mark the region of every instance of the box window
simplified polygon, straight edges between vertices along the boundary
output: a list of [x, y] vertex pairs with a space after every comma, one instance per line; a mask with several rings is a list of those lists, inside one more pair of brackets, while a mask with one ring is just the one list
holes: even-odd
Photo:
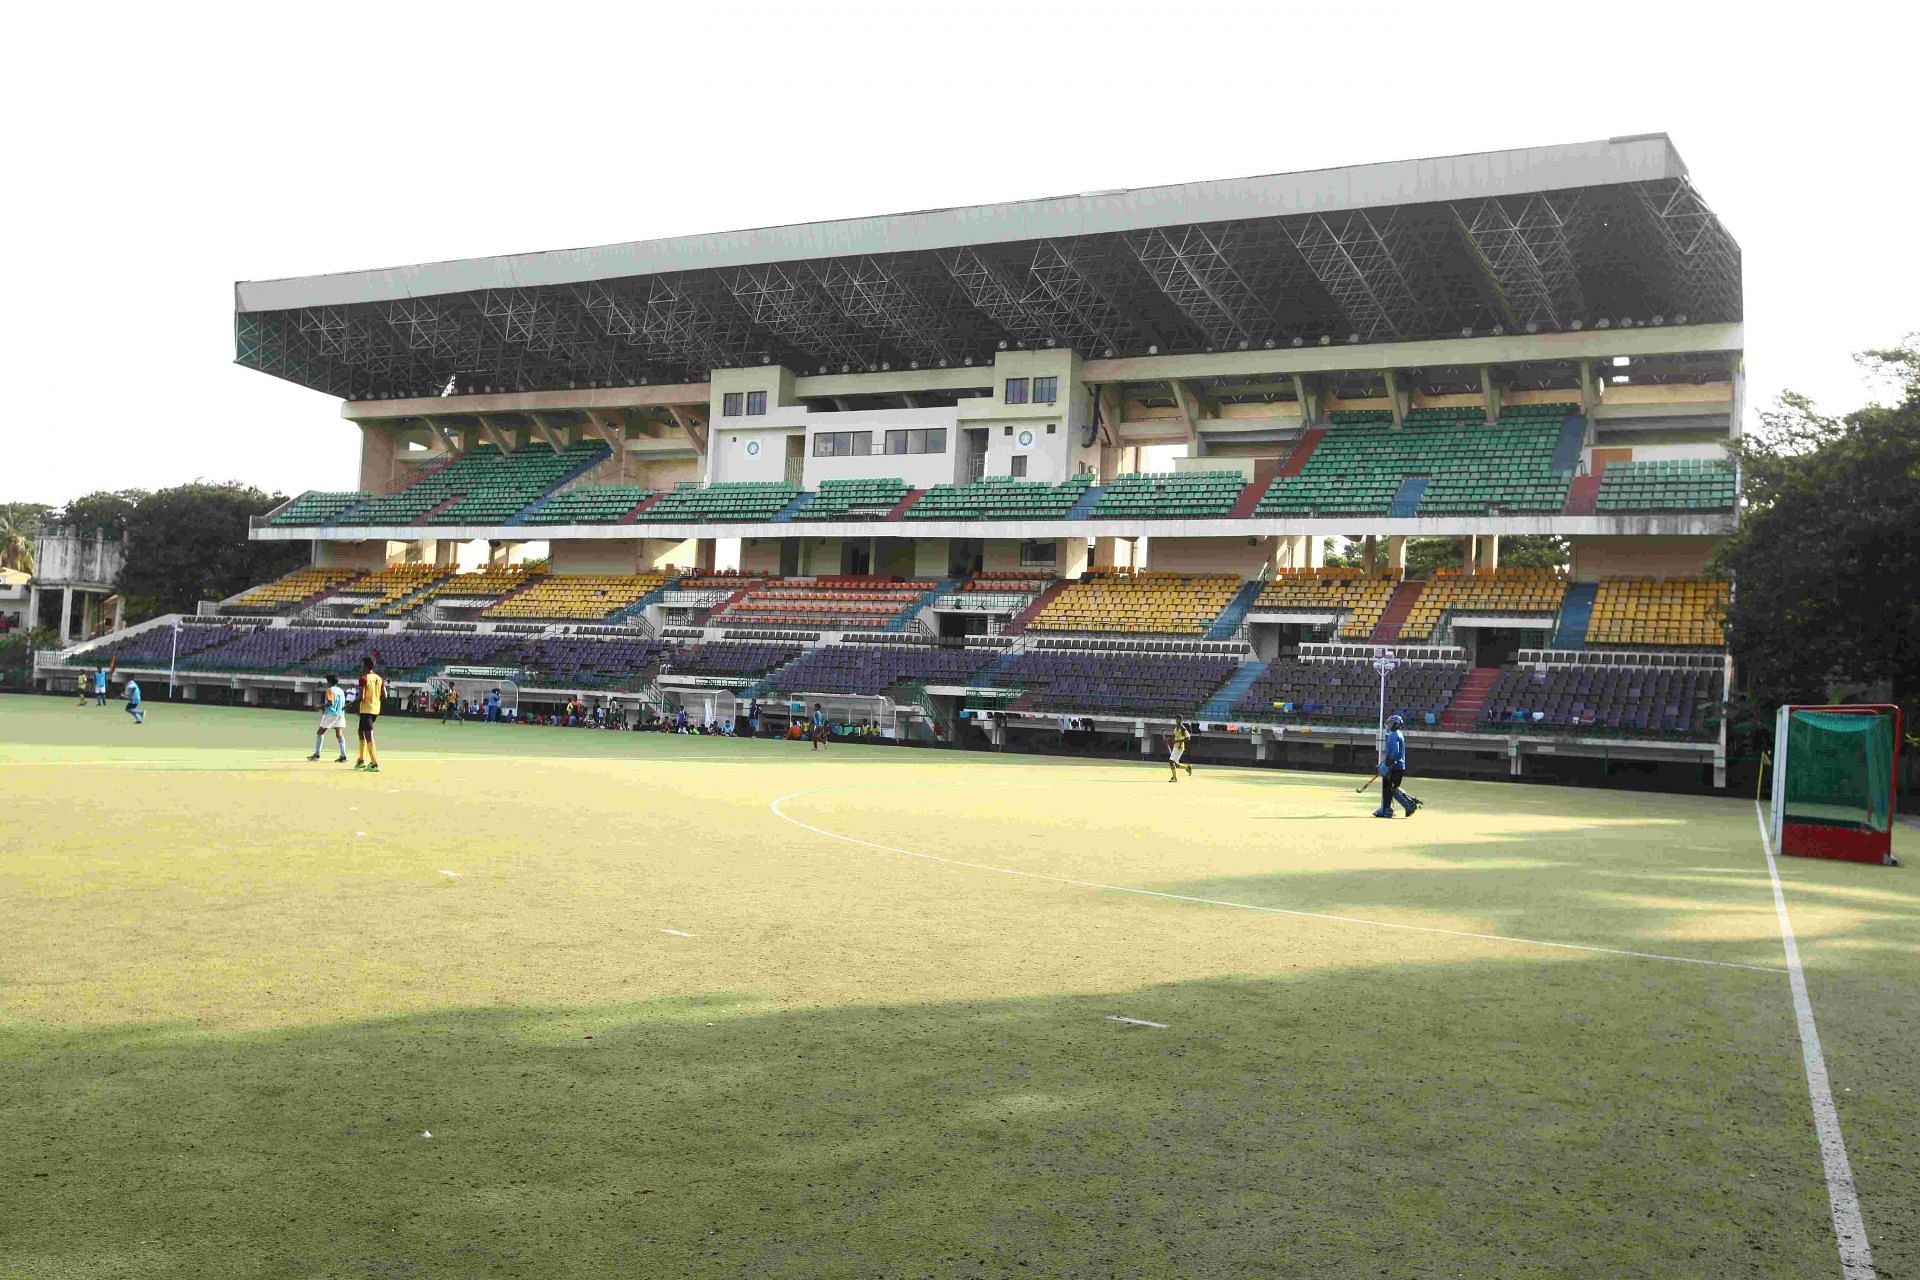
[[743, 394], [739, 392], [730, 392], [723, 395], [723, 416], [733, 417], [742, 415], [743, 409]]
[[1004, 403], [1011, 405], [1028, 403], [1029, 395], [1029, 380], [1025, 378], [1010, 378], [1005, 381], [1004, 390]]
[[1057, 399], [1058, 376], [1044, 376], [1031, 379], [1031, 402], [1037, 404], [1054, 404]]
[[766, 414], [767, 394], [764, 390], [747, 392], [745, 400], [745, 414], [749, 416]]

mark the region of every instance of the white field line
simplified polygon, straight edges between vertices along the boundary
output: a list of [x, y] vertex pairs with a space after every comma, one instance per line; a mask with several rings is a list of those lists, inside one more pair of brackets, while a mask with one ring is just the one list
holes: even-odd
[[1755, 806], [1784, 949], [1813, 1117], [1822, 1158], [1843, 1280], [1875, 1280], [1876, 1274], [1864, 1222], [1820, 1043], [1795, 937], [1764, 812], [1756, 798]]
[[1113, 1021], [1131, 1026], [1135, 1026], [1159, 1029], [1168, 1029], [1169, 1025], [1156, 1022], [1117, 1015], [1108, 1015], [1106, 1020]]
[[662, 928], [661, 933], [683, 938], [692, 938], [696, 936], [695, 934], [688, 932], [672, 929], [666, 929]]
[[869, 841], [824, 829], [787, 814], [781, 806], [791, 800], [838, 791], [864, 789], [856, 785], [797, 791], [774, 799], [769, 806], [774, 814], [786, 822], [829, 839], [905, 857], [1008, 876], [1089, 889], [1300, 918], [1478, 940], [1774, 974], [1785, 972], [1780, 968], [1599, 946], [1439, 928], [1344, 915], [1245, 903], [1117, 885], [950, 858]]

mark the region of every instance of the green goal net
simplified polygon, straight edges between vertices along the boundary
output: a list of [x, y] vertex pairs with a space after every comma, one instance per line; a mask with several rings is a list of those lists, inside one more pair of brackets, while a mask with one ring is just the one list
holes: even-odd
[[1891, 819], [1894, 724], [1892, 715], [1867, 712], [1833, 712], [1795, 708], [1787, 717], [1784, 756], [1775, 766], [1786, 765], [1783, 805], [1786, 822], [1878, 832], [1888, 832]]

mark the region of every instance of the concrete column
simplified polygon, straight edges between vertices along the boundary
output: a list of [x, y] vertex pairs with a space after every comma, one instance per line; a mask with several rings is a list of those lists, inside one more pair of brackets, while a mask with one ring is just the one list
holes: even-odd
[[113, 630], [117, 632], [124, 629], [124, 596], [116, 596], [114, 610]]
[[1378, 549], [1376, 535], [1365, 535], [1363, 542], [1363, 551], [1365, 568], [1369, 572], [1376, 571], [1378, 567]]
[[34, 628], [40, 626], [41, 589], [37, 584], [29, 587], [29, 600], [26, 624], [28, 628]]
[[1500, 393], [1493, 380], [1490, 367], [1481, 365], [1479, 372], [1483, 401], [1489, 423], [1499, 421], [1501, 405]]
[[696, 540], [695, 557], [695, 568], [702, 573], [713, 573], [716, 548], [716, 539], [704, 538]]
[[1392, 416], [1393, 426], [1397, 429], [1403, 426], [1404, 412], [1395, 370], [1384, 370], [1385, 386]]
[[193, 684], [185, 684], [178, 687], [178, 696], [183, 701], [198, 701], [198, 686]]
[[1477, 571], [1491, 573], [1499, 568], [1499, 535], [1483, 535], [1477, 539], [1478, 545]]
[[1300, 404], [1304, 428], [1316, 425], [1319, 415], [1317, 401], [1309, 391], [1302, 375], [1295, 373], [1291, 378], [1297, 402]]
[[1579, 370], [1582, 408], [1586, 423], [1584, 439], [1584, 446], [1591, 448], [1595, 442], [1596, 434], [1595, 417], [1599, 402], [1599, 395], [1594, 376], [1592, 359], [1580, 361]]
[[73, 587], [62, 587], [62, 600], [60, 630], [60, 639], [63, 646], [71, 643], [72, 637], [72, 613]]
[[1407, 539], [1403, 536], [1392, 536], [1387, 539], [1386, 564], [1387, 569], [1404, 574], [1406, 567], [1406, 547]]
[[242, 690], [242, 700], [244, 706], [258, 706], [260, 701], [260, 687], [249, 685]]
[[1312, 568], [1322, 568], [1325, 563], [1325, 535], [1309, 535], [1307, 539], [1305, 566]]

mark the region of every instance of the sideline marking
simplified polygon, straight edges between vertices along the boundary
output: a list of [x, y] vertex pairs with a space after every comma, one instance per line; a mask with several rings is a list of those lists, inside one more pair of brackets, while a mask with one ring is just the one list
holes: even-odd
[[1756, 797], [1755, 807], [1785, 953], [1813, 1117], [1821, 1152], [1843, 1280], [1875, 1280], [1876, 1274], [1853, 1176], [1829, 1082], [1794, 933], [1789, 918], [1781, 880], [1764, 813]]
[[460, 873], [446, 869], [441, 869], [439, 873], [445, 877], [454, 878], [460, 878]]
[[1108, 1015], [1107, 1020], [1128, 1025], [1160, 1029], [1169, 1029], [1169, 1024], [1165, 1024], [1151, 1021], [1116, 1015]]
[[825, 837], [897, 855], [976, 870], [1076, 887], [1271, 914], [1429, 934], [1612, 955], [1772, 974], [1787, 972], [1775, 967], [1512, 936], [1445, 929], [1359, 917], [1230, 901], [1105, 883], [985, 864], [905, 849], [860, 839], [818, 827], [785, 813], [781, 806], [788, 801], [832, 792], [873, 788], [850, 785], [799, 791], [778, 797], [769, 804], [773, 813], [786, 822]]
[[662, 929], [661, 933], [684, 938], [692, 938], [696, 936], [695, 934], [688, 932], [672, 929]]

